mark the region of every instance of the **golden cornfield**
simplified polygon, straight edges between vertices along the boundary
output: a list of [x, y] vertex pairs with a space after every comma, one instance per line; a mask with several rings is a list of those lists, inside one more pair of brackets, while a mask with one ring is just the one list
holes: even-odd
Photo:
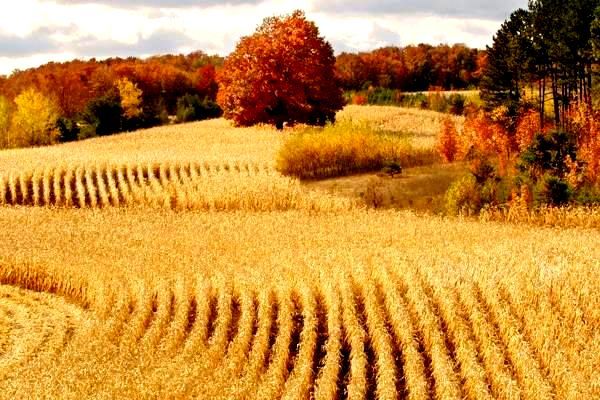
[[263, 211], [296, 209], [353, 208], [353, 202], [324, 196], [315, 196], [305, 192], [297, 181], [276, 174], [269, 166], [236, 162], [223, 164], [166, 162], [158, 164], [141, 164], [101, 165], [97, 164], [50, 167], [12, 174], [7, 177], [0, 176], [0, 205], [13, 205], [91, 208], [100, 208], [126, 206], [148, 206], [181, 210], [215, 210], [219, 211], [234, 210]]
[[218, 120], [54, 147], [0, 153], [0, 202], [0, 399], [107, 399], [591, 399], [600, 397], [600, 231], [580, 228], [560, 229], [415, 215], [410, 211], [369, 210], [350, 200], [308, 190], [298, 182], [276, 174], [271, 162], [281, 137], [267, 128], [237, 130]]

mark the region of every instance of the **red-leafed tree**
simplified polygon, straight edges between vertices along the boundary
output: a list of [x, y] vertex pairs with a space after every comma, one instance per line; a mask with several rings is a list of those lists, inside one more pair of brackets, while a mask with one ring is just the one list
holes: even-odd
[[213, 64], [207, 64], [197, 69], [196, 73], [194, 75], [193, 80], [193, 84], [195, 88], [200, 96], [205, 97], [212, 99], [215, 99], [218, 91], [218, 85], [216, 82], [216, 70]]
[[234, 121], [237, 125], [248, 126], [260, 123], [274, 124], [280, 130], [284, 124], [305, 123], [315, 125], [322, 125], [335, 119], [335, 113], [344, 106], [342, 91], [335, 77], [335, 59], [331, 45], [322, 38], [315, 24], [307, 20], [303, 12], [297, 11], [288, 16], [267, 18], [253, 35], [242, 38], [234, 52], [227, 58], [218, 78], [220, 86], [218, 102], [224, 112], [225, 117]]
[[336, 66], [338, 78], [342, 86], [346, 89], [354, 90], [361, 89], [364, 84], [369, 81], [369, 72], [367, 64], [361, 55], [349, 53], [342, 53], [337, 57]]
[[455, 123], [452, 118], [453, 117], [448, 116], [443, 120], [442, 125], [442, 129], [441, 134], [439, 138], [438, 148], [440, 153], [445, 161], [449, 163], [453, 162], [457, 159], [457, 155], [459, 151], [458, 132]]

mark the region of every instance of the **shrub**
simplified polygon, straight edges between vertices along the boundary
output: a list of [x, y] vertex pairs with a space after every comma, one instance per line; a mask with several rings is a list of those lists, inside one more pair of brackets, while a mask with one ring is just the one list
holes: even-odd
[[482, 194], [481, 192], [482, 186], [478, 184], [474, 176], [468, 175], [453, 183], [447, 192], [445, 198], [445, 207], [447, 212], [452, 215], [466, 214], [467, 215], [475, 215], [482, 209]]
[[399, 175], [402, 174], [403, 169], [399, 162], [395, 161], [387, 161], [384, 165], [384, 167], [381, 172], [393, 178], [395, 175]]
[[573, 137], [565, 132], [556, 131], [546, 134], [540, 134], [536, 135], [531, 146], [521, 153], [518, 166], [521, 172], [525, 173], [536, 182], [539, 179], [546, 173], [559, 177], [565, 177], [570, 171], [568, 161], [577, 161], [577, 147]]
[[141, 127], [145, 128], [153, 126], [168, 124], [170, 122], [169, 115], [165, 101], [161, 99], [143, 108], [142, 116], [140, 118], [140, 123]]
[[573, 193], [572, 190], [567, 182], [555, 176], [550, 175], [546, 175], [538, 184], [536, 188], [536, 199], [539, 204], [554, 206], [559, 206], [567, 204], [571, 199]]
[[574, 200], [579, 204], [585, 206], [589, 206], [596, 205], [600, 204], [600, 189], [596, 187], [590, 186], [589, 185], [581, 188], [574, 194]]
[[221, 108], [213, 101], [207, 98], [201, 99], [200, 96], [188, 94], [178, 99], [177, 104], [177, 122], [187, 122], [196, 121], [220, 117], [223, 114]]
[[471, 173], [475, 178], [478, 184], [482, 185], [491, 180], [497, 179], [497, 173], [496, 169], [493, 165], [488, 158], [479, 155], [474, 157], [470, 162], [469, 168]]
[[448, 99], [448, 111], [455, 115], [464, 115], [467, 100], [466, 97], [460, 94], [451, 94]]
[[471, 166], [471, 172], [472, 173], [453, 183], [446, 193], [445, 200], [445, 207], [447, 212], [452, 215], [457, 215], [461, 214], [472, 215], [478, 214], [484, 207], [496, 205], [501, 201], [506, 201], [509, 197], [507, 193], [508, 189], [505, 181], [501, 180], [496, 174], [496, 171], [486, 159], [475, 159]]
[[583, 162], [585, 177], [588, 182], [600, 186], [600, 112], [589, 108], [584, 102], [570, 110], [567, 116], [567, 121], [569, 128], [577, 138], [578, 146], [578, 158]]
[[368, 103], [368, 99], [365, 95], [357, 93], [355, 93], [352, 97], [351, 102], [352, 104], [357, 105], [365, 105]]
[[467, 157], [472, 153], [476, 153], [486, 157], [498, 157], [500, 174], [504, 175], [507, 172], [513, 160], [513, 155], [517, 149], [513, 139], [511, 135], [502, 122], [498, 121], [498, 115], [491, 117], [482, 111], [471, 114], [466, 118], [460, 144], [462, 154]]
[[277, 168], [283, 174], [305, 179], [325, 178], [346, 175], [359, 172], [379, 171], [394, 161], [403, 167], [407, 167], [431, 164], [438, 160], [435, 149], [420, 149], [414, 148], [405, 140], [378, 132], [367, 126], [361, 126], [348, 122], [334, 125], [330, 125], [323, 129], [310, 128], [289, 138], [282, 147], [278, 155]]
[[444, 94], [439, 91], [434, 92], [430, 92], [428, 95], [428, 108], [434, 111], [444, 113], [448, 111], [448, 100]]
[[397, 94], [398, 91], [392, 89], [380, 87], [369, 89], [367, 94], [367, 98], [368, 104], [375, 105], [392, 105], [397, 104], [398, 95]]
[[412, 108], [425, 108], [425, 109], [429, 107], [428, 101], [426, 95], [422, 93], [418, 93], [415, 94], [402, 95], [400, 103], [401, 106]]
[[553, 175], [544, 175], [535, 186], [533, 195], [537, 206], [561, 206], [569, 203], [573, 195], [573, 191], [567, 182]]
[[122, 117], [123, 111], [120, 98], [115, 94], [109, 94], [93, 100], [89, 102], [82, 116], [83, 121], [85, 125], [82, 129], [80, 135], [80, 139], [89, 138], [89, 137], [110, 135], [121, 131], [122, 127]]
[[442, 127], [442, 131], [439, 137], [439, 142], [438, 147], [441, 155], [446, 162], [451, 163], [455, 161], [457, 156], [458, 150], [458, 133], [456, 127], [452, 118], [448, 117], [443, 120]]
[[80, 129], [76, 121], [64, 117], [60, 117], [57, 122], [57, 127], [60, 133], [59, 138], [60, 142], [69, 142], [78, 140], [80, 133]]
[[549, 130], [547, 125], [542, 126], [540, 118], [540, 113], [531, 109], [530, 111], [526, 112], [521, 116], [517, 125], [516, 134], [516, 139], [521, 151], [525, 150], [532, 145], [537, 134], [545, 133]]

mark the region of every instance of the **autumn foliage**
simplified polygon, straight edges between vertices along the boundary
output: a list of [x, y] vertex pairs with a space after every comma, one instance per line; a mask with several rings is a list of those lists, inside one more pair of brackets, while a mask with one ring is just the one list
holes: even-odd
[[352, 96], [352, 101], [351, 101], [353, 105], [364, 105], [368, 104], [368, 99], [365, 95], [357, 93]]
[[10, 127], [11, 117], [12, 111], [10, 102], [4, 97], [0, 96], [0, 148], [7, 147], [8, 141], [8, 134]]
[[[331, 46], [320, 36], [318, 28], [299, 11], [290, 15], [266, 19], [254, 35], [242, 38], [236, 50], [227, 60], [198, 51], [185, 55], [165, 55], [146, 58], [111, 58], [104, 60], [77, 60], [61, 63], [51, 62], [36, 68], [15, 71], [8, 76], [0, 76], [0, 146], [0, 148], [32, 145], [26, 141], [15, 140], [22, 135], [14, 131], [13, 113], [17, 112], [16, 98], [31, 89], [48, 101], [58, 114], [56, 126], [60, 132], [58, 140], [69, 141], [158, 125], [221, 116], [223, 111], [216, 102], [218, 96], [226, 117], [234, 120], [237, 125], [268, 123], [281, 127], [298, 123], [321, 125], [333, 120], [344, 103], [340, 87], [352, 91], [347, 101], [357, 104], [372, 104], [372, 98], [378, 98], [377, 90], [393, 90], [395, 101], [404, 96], [403, 91], [424, 90], [433, 86], [447, 89], [477, 86], [485, 60], [485, 52], [458, 45], [390, 47], [359, 54], [342, 53], [335, 58]], [[446, 111], [447, 101], [442, 95], [423, 100], [442, 105], [438, 111]], [[460, 110], [452, 105], [451, 111]]]
[[12, 128], [11, 126], [12, 137], [10, 140], [12, 145], [21, 146], [36, 146], [52, 144], [57, 141], [59, 134], [56, 124], [59, 117], [59, 110], [58, 106], [55, 102], [34, 89], [28, 89], [15, 98], [16, 110], [12, 118]]
[[122, 78], [116, 83], [121, 101], [121, 106], [125, 117], [130, 118], [138, 117], [142, 112], [141, 108], [142, 98], [142, 91], [133, 83], [126, 78]]
[[533, 142], [536, 135], [541, 133], [544, 134], [548, 133], [552, 128], [552, 124], [547, 121], [542, 121], [539, 111], [535, 110], [529, 110], [524, 112], [519, 118], [516, 130], [516, 140], [521, 151], [527, 149]]
[[337, 57], [336, 66], [338, 76], [344, 88], [353, 91], [364, 90], [370, 86], [388, 88], [403, 91], [425, 91], [432, 87], [439, 87], [447, 90], [456, 89], [464, 89], [478, 85], [481, 76], [486, 63], [485, 51], [469, 48], [462, 44], [433, 46], [425, 44], [420, 44], [416, 46], [396, 47], [387, 47], [374, 50], [370, 52], [352, 53], [342, 53]]
[[453, 162], [456, 160], [459, 149], [459, 139], [457, 130], [454, 122], [450, 116], [444, 119], [442, 126], [442, 131], [439, 138], [439, 143], [438, 145], [440, 153], [446, 162]]
[[494, 110], [493, 114], [488, 114], [481, 110], [468, 116], [464, 125], [464, 129], [461, 141], [461, 148], [462, 154], [466, 157], [475, 154], [487, 157], [497, 157], [501, 172], [506, 173], [518, 151], [518, 148], [514, 134], [507, 128], [506, 120], [506, 110], [502, 108]]
[[570, 130], [575, 134], [579, 149], [578, 158], [584, 165], [585, 176], [589, 182], [600, 185], [600, 116], [598, 111], [592, 109], [587, 105], [583, 103], [579, 105], [572, 107], [567, 116]]
[[[122, 131], [148, 127], [168, 122], [168, 116], [176, 114], [179, 100], [191, 96], [212, 107], [215, 103], [218, 86], [216, 82], [216, 68], [223, 63], [219, 56], [209, 56], [202, 52], [195, 52], [187, 55], [171, 55], [151, 57], [143, 60], [135, 58], [80, 61], [76, 60], [64, 63], [49, 63], [40, 67], [22, 71], [16, 71], [8, 77], [0, 77], [0, 134], [0, 147], [19, 147], [52, 143], [57, 140], [68, 141]], [[21, 128], [26, 117], [18, 115], [20, 109], [25, 109], [25, 104], [17, 104], [17, 98], [28, 93], [31, 101], [30, 93], [35, 93], [36, 106], [44, 105], [44, 112], [37, 115], [57, 115], [52, 128], [44, 129], [48, 132], [60, 131], [58, 135], [52, 134], [51, 138], [33, 135], [26, 129]]]
[[335, 59], [331, 45], [322, 38], [315, 24], [307, 20], [303, 12], [297, 11], [288, 16], [267, 18], [252, 36], [242, 38], [235, 50], [227, 59], [218, 77], [220, 88], [218, 96], [218, 103], [224, 111], [224, 116], [240, 126], [248, 126], [260, 123], [272, 124], [280, 128], [285, 124], [306, 123], [314, 125], [323, 125], [328, 121], [334, 120], [336, 112], [341, 109], [344, 103], [342, 92], [335, 79]]

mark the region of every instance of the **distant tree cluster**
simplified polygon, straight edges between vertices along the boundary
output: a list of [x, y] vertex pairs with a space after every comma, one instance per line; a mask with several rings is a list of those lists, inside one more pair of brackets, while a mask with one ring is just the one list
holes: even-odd
[[487, 48], [487, 62], [481, 81], [481, 97], [485, 105], [484, 109], [467, 115], [463, 130], [459, 132], [448, 124], [440, 137], [440, 150], [447, 160], [460, 159], [471, 162], [471, 175], [453, 185], [447, 196], [448, 209], [454, 212], [477, 212], [483, 208], [502, 207], [512, 214], [526, 213], [537, 207], [570, 205], [600, 205], [600, 111], [597, 106], [597, 94], [600, 53], [600, 0], [530, 0], [527, 9], [519, 9], [511, 14], [494, 37], [493, 46]]
[[[482, 98], [490, 109], [500, 106], [505, 106], [515, 111], [524, 101], [533, 102], [539, 112], [542, 122], [549, 113], [546, 106], [549, 101], [552, 105], [551, 113], [557, 126], [564, 126], [567, 121], [570, 106], [574, 104], [585, 103], [591, 106], [594, 78], [597, 73], [597, 66], [600, 55], [600, 0], [531, 0], [527, 10], [520, 9], [512, 13], [495, 36], [493, 46], [487, 49], [488, 61], [481, 83]], [[527, 96], [527, 86], [535, 93]]]
[[373, 87], [396, 89], [403, 91], [426, 91], [433, 87], [448, 90], [475, 87], [479, 84], [483, 68], [486, 64], [486, 52], [474, 49], [461, 44], [432, 46], [424, 43], [417, 46], [397, 47], [388, 47], [362, 53], [343, 53], [337, 57], [336, 67], [338, 76], [344, 89], [356, 91]]
[[[299, 10], [289, 15], [267, 18], [254, 34], [241, 39], [235, 51], [226, 59], [197, 52], [187, 55], [164, 55], [141, 60], [137, 58], [79, 61], [47, 64], [38, 68], [15, 72], [8, 77], [0, 77], [0, 147], [11, 147], [47, 144], [105, 135], [176, 121], [183, 122], [216, 117], [222, 115], [242, 126], [265, 123], [274, 125], [278, 128], [299, 123], [322, 125], [334, 120], [336, 113], [346, 103], [342, 91], [368, 91], [368, 98], [410, 91], [461, 89], [478, 85], [486, 60], [486, 53], [460, 45], [389, 47], [366, 53], [334, 55], [332, 47], [320, 34], [317, 26]], [[34, 133], [22, 119], [34, 110], [39, 111], [29, 116], [29, 124], [36, 127]], [[455, 100], [451, 103], [445, 102], [440, 111], [456, 108]], [[419, 99], [421, 106], [432, 99]]]
[[[8, 77], [0, 77], [0, 147], [17, 147], [46, 144], [104, 135], [156, 125], [167, 122], [170, 115], [185, 114], [187, 121], [204, 118], [205, 114], [198, 108], [206, 107], [208, 116], [221, 115], [215, 111], [218, 86], [216, 79], [216, 69], [222, 65], [223, 59], [217, 56], [208, 56], [200, 51], [187, 55], [171, 55], [154, 57], [143, 60], [135, 58], [81, 61], [77, 60], [65, 63], [50, 63], [38, 68], [15, 72]], [[196, 105], [192, 113], [181, 110], [191, 102]]]

